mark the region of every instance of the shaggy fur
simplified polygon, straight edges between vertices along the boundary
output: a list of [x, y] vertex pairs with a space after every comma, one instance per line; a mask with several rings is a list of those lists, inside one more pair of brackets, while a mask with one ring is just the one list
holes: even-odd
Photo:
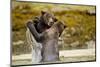
[[41, 34], [36, 31], [35, 26], [31, 23], [33, 22], [29, 22], [28, 21], [27, 26], [34, 37], [35, 37], [36, 41], [42, 44], [42, 61], [45, 62], [51, 61], [49, 62], [54, 61], [58, 61], [59, 59], [59, 55], [58, 44], [58, 40], [59, 36], [63, 31], [65, 29], [65, 25], [61, 22], [55, 23], [52, 27], [41, 33]]

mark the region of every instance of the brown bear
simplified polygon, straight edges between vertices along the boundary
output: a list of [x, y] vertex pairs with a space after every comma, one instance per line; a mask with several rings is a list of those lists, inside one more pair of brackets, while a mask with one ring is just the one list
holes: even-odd
[[[33, 20], [29, 20], [28, 22], [32, 22], [34, 24], [35, 28], [38, 33], [41, 33], [52, 26], [57, 20], [54, 15], [50, 13], [45, 11], [41, 11], [41, 16], [37, 17], [36, 16]], [[31, 33], [28, 27], [27, 26], [26, 36], [26, 40], [27, 44], [31, 46], [32, 50], [32, 61], [33, 63], [37, 63], [41, 61], [42, 58], [41, 53], [42, 46], [41, 43], [40, 43], [37, 41], [36, 40], [32, 34]]]
[[58, 61], [59, 60], [59, 56], [58, 43], [58, 39], [61, 34], [65, 28], [66, 27], [62, 22], [58, 22], [54, 24], [52, 25], [54, 26], [50, 26], [52, 27], [48, 29], [41, 33], [38, 33], [35, 28], [35, 27], [32, 22], [28, 22], [27, 25], [27, 26], [34, 37], [35, 37], [36, 41], [40, 42], [42, 45], [42, 60], [40, 61], [45, 62]]

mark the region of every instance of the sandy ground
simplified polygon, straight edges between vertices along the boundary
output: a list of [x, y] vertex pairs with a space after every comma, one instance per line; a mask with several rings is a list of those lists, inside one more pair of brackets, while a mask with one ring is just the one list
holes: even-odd
[[[78, 50], [67, 50], [59, 51], [60, 59], [61, 61], [54, 62], [54, 63], [65, 62], [74, 62], [87, 61], [95, 61], [95, 49], [82, 49]], [[31, 62], [32, 55], [30, 54], [22, 54], [24, 55], [20, 55], [12, 56], [12, 65], [20, 65], [31, 64], [35, 64]], [[39, 64], [41, 64], [40, 62]]]

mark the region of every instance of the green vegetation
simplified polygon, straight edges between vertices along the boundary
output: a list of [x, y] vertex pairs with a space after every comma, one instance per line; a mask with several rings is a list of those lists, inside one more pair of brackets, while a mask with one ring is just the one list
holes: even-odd
[[38, 3], [22, 2], [17, 2], [13, 1], [12, 4], [12, 26], [13, 38], [13, 42], [19, 41], [20, 40], [25, 41], [25, 34], [26, 28], [25, 23], [26, 25], [27, 20], [32, 19], [36, 16], [39, 16], [41, 11], [41, 10], [45, 10], [49, 11], [54, 14], [57, 18], [59, 20], [60, 20], [64, 21], [67, 26], [68, 26], [61, 37], [62, 39], [63, 37], [64, 44], [59, 48], [63, 49], [66, 49], [66, 47], [72, 47], [71, 45], [67, 45], [77, 41], [79, 42], [79, 45], [76, 47], [80, 47], [85, 44], [85, 42], [89, 41], [90, 40], [94, 40], [95, 42], [95, 36], [96, 28], [95, 30], [96, 26], [95, 28], [96, 25], [95, 6], [83, 6], [75, 5], [71, 5], [51, 4]]

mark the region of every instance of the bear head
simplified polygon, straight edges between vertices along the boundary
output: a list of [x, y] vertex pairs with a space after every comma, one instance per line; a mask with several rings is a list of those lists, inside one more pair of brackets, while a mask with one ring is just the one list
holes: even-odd
[[57, 21], [56, 17], [52, 14], [48, 12], [44, 11], [41, 11], [41, 14], [40, 21], [51, 27], [54, 23], [55, 22]]

